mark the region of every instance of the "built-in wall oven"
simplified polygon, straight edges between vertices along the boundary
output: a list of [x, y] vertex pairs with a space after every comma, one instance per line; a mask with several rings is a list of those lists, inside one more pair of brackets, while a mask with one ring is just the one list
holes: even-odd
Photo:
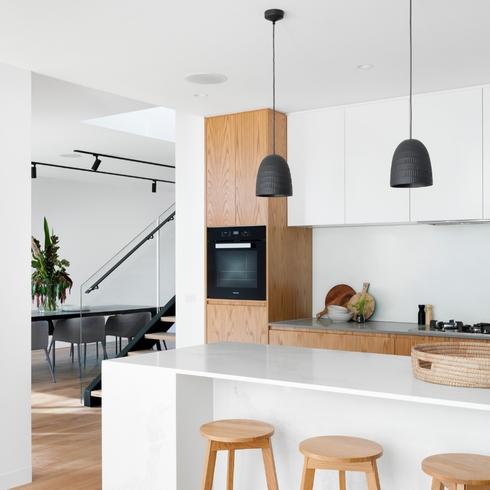
[[254, 226], [252, 227], [230, 227], [208, 228], [207, 235], [207, 298], [255, 300], [266, 300], [266, 226]]

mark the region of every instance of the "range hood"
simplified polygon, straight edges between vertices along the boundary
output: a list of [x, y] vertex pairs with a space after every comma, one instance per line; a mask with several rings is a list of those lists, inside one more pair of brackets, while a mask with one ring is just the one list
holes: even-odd
[[436, 226], [455, 225], [481, 224], [485, 224], [490, 223], [490, 219], [469, 219], [465, 220], [448, 220], [426, 221], [419, 221], [416, 223]]

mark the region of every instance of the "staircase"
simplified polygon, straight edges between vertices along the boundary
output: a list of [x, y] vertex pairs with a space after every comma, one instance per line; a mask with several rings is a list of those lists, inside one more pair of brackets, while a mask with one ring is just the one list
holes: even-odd
[[[155, 352], [153, 349], [161, 350], [160, 341], [175, 340], [175, 333], [169, 333], [168, 331], [175, 323], [175, 296], [157, 313], [151, 319], [129, 343], [117, 354], [116, 358], [125, 357], [129, 355], [135, 355]], [[102, 398], [102, 381], [101, 374], [98, 374], [85, 389], [83, 398], [85, 406], [90, 407], [100, 406]]]
[[[167, 331], [176, 323], [175, 312], [175, 295], [161, 307], [160, 299], [163, 295], [160, 290], [161, 258], [162, 251], [161, 244], [162, 236], [168, 238], [173, 244], [173, 234], [169, 232], [169, 226], [175, 219], [175, 212], [173, 204], [105, 264], [80, 287], [80, 300], [83, 317], [83, 305], [86, 295], [96, 292], [100, 296], [96, 298], [99, 304], [107, 298], [118, 301], [120, 297], [132, 305], [144, 300], [145, 306], [151, 305], [146, 294], [142, 294], [142, 290], [149, 291], [156, 301], [156, 307], [150, 308], [155, 313], [140, 329], [135, 322], [127, 336], [131, 335], [127, 345], [116, 353], [115, 358], [136, 355], [140, 355], [168, 348], [168, 342], [175, 342], [175, 333]], [[86, 385], [81, 379], [81, 393], [83, 404], [88, 407], [100, 406], [103, 398], [103, 392], [101, 372], [97, 367], [93, 374], [93, 379]], [[173, 286], [173, 281], [167, 281], [166, 291]], [[150, 247], [144, 244], [152, 244], [155, 248], [155, 256]], [[133, 284], [137, 285], [132, 290], [128, 291]], [[152, 256], [155, 262], [148, 262]], [[157, 279], [153, 284], [151, 276]], [[105, 283], [110, 276], [113, 280]]]

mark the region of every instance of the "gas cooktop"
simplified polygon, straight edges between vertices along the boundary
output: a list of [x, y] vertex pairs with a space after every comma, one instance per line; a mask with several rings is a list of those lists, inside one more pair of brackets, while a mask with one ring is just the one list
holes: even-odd
[[460, 321], [450, 320], [448, 322], [431, 320], [430, 325], [430, 331], [437, 331], [451, 333], [482, 334], [486, 334], [490, 335], [490, 323], [478, 323], [471, 325], [467, 325]]

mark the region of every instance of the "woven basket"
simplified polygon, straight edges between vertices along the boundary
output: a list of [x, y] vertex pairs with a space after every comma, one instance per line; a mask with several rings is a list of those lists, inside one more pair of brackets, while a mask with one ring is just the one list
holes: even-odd
[[420, 344], [413, 346], [411, 353], [413, 373], [415, 377], [427, 382], [452, 386], [478, 388], [490, 388], [490, 343], [474, 342], [453, 342], [449, 343]]

